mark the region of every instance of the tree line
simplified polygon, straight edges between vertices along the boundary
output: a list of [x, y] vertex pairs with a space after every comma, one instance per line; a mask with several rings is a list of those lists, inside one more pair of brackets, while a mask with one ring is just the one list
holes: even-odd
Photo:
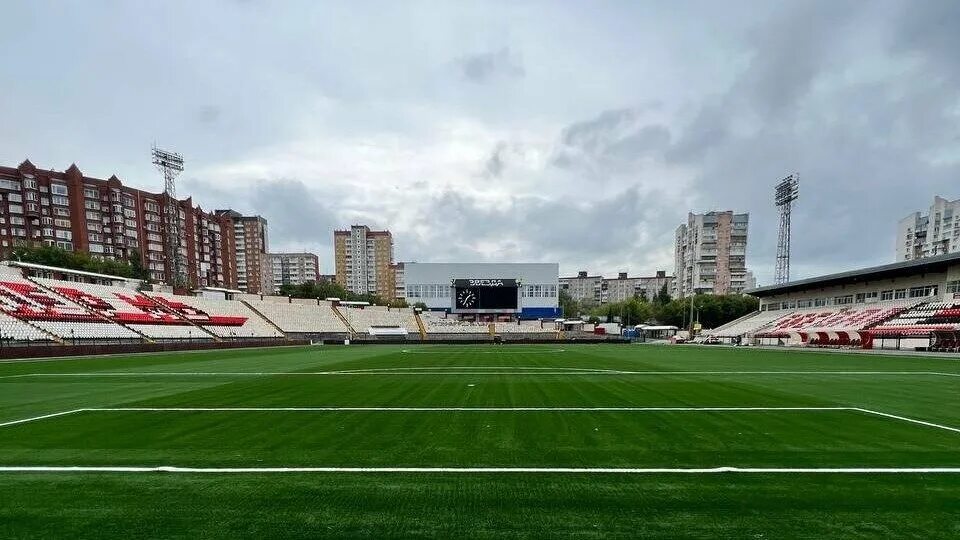
[[21, 262], [39, 264], [56, 267], [137, 279], [148, 281], [150, 276], [147, 268], [142, 264], [141, 255], [138, 251], [133, 250], [127, 259], [97, 258], [84, 251], [68, 251], [55, 246], [35, 245], [21, 245], [13, 248], [10, 253], [9, 259]]
[[[567, 291], [561, 291], [559, 301], [565, 317], [581, 317], [594, 323], [601, 322], [619, 322], [625, 326], [653, 323], [687, 328], [691, 320], [691, 298], [671, 299], [665, 285], [655, 297], [649, 301], [644, 294], [623, 301], [599, 305], [591, 300], [577, 301], [572, 298]], [[755, 311], [759, 308], [759, 302], [756, 298], [745, 295], [734, 294], [726, 295], [713, 295], [697, 294], [692, 299], [694, 321], [699, 321], [703, 328], [715, 328]]]
[[367, 302], [372, 305], [388, 305], [392, 307], [408, 307], [404, 299], [394, 299], [386, 300], [377, 295], [369, 294], [359, 294], [346, 290], [342, 285], [322, 277], [319, 281], [309, 281], [298, 285], [290, 284], [285, 284], [280, 287], [279, 295], [297, 298], [338, 298], [345, 301]]

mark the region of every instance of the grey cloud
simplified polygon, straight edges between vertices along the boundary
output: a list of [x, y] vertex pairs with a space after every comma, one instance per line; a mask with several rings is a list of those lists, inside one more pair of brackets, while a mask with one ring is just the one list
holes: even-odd
[[472, 82], [479, 83], [486, 83], [498, 78], [504, 78], [511, 79], [524, 77], [526, 73], [520, 57], [511, 52], [510, 47], [504, 47], [498, 51], [464, 56], [458, 59], [457, 64], [463, 77]]
[[196, 113], [196, 119], [199, 124], [216, 124], [220, 119], [222, 110], [218, 106], [212, 105], [207, 105], [199, 108]]
[[484, 164], [483, 176], [490, 178], [499, 178], [503, 172], [506, 166], [504, 159], [504, 152], [506, 151], [507, 147], [506, 143], [502, 141], [497, 144]]
[[630, 168], [637, 159], [653, 155], [659, 155], [670, 146], [671, 134], [666, 125], [645, 123], [641, 109], [614, 109], [601, 112], [597, 117], [586, 121], [576, 122], [564, 128], [560, 136], [560, 141], [551, 162], [555, 166], [566, 169], [581, 167], [592, 169], [599, 174], [616, 173], [625, 168]]
[[[638, 271], [637, 261], [646, 261], [651, 254], [664, 249], [663, 239], [670, 236], [674, 225], [672, 219], [664, 219], [664, 209], [656, 203], [661, 194], [632, 186], [599, 200], [588, 202], [549, 199], [544, 197], [517, 196], [504, 205], [492, 208], [466, 194], [447, 190], [429, 201], [426, 212], [445, 225], [427, 237], [415, 239], [409, 250], [422, 260], [438, 257], [436, 246], [440, 241], [450, 244], [444, 255], [465, 259], [566, 261], [575, 259], [579, 265], [622, 267], [633, 265]], [[496, 254], [485, 254], [480, 245], [498, 245]]]
[[952, 77], [960, 77], [960, 64], [957, 60], [957, 55], [960, 50], [960, 3], [953, 0], [927, 0], [923, 2], [908, 2], [902, 5], [902, 9], [897, 15], [901, 22], [895, 34], [892, 49], [896, 51], [919, 54], [936, 66], [936, 70], [930, 75], [948, 74]]

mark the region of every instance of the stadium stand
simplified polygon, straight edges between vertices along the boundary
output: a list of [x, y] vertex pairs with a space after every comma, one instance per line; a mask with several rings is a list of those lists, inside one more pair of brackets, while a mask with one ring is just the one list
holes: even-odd
[[272, 338], [283, 338], [283, 334], [244, 303], [238, 301], [174, 295], [165, 293], [147, 292], [147, 296], [155, 300], [162, 306], [202, 328], [222, 338], [245, 338], [249, 337]]
[[[918, 300], [894, 300], [859, 308], [819, 308], [785, 311], [762, 312], [752, 318], [741, 321], [742, 328], [776, 315], [769, 323], [754, 330], [753, 335], [761, 340], [774, 338], [778, 339], [787, 338], [789, 344], [802, 344], [829, 346], [844, 346], [859, 345], [861, 341], [860, 332], [897, 316], [917, 304]], [[724, 331], [729, 334], [738, 329], [729, 328]]]
[[14, 318], [4, 313], [0, 313], [0, 340], [4, 341], [29, 342], [48, 342], [52, 341], [50, 336], [38, 328], [33, 326], [28, 323]]
[[419, 330], [414, 312], [410, 309], [394, 309], [390, 310], [382, 306], [369, 306], [362, 308], [347, 307], [342, 305], [337, 308], [357, 333], [402, 335], [407, 334], [417, 334]]
[[0, 277], [0, 310], [13, 317], [25, 321], [61, 338], [80, 339], [141, 339], [140, 335], [125, 327], [105, 321], [101, 316], [66, 298], [60, 296], [26, 279], [7, 274]]
[[771, 311], [765, 312], [755, 312], [749, 316], [738, 319], [706, 333], [709, 336], [715, 336], [722, 339], [727, 339], [751, 335], [778, 320], [788, 315], [793, 312]]
[[46, 287], [89, 310], [152, 339], [213, 339], [211, 336], [172, 312], [166, 310], [142, 293], [128, 288], [77, 282], [69, 282], [40, 278], [31, 278], [37, 283]]
[[489, 323], [482, 323], [467, 321], [462, 321], [452, 318], [444, 318], [427, 312], [421, 313], [421, 319], [428, 334], [460, 333], [483, 334], [489, 334]]
[[253, 301], [249, 300], [247, 304], [279, 327], [283, 332], [298, 333], [348, 333], [348, 329], [334, 312], [328, 302], [317, 304], [282, 303], [270, 300]]
[[960, 302], [955, 301], [947, 302], [932, 302], [915, 306], [900, 313], [895, 317], [872, 329], [872, 333], [876, 335], [912, 335], [929, 334], [934, 331], [953, 331], [960, 330]]
[[548, 327], [542, 328], [538, 321], [521, 321], [519, 322], [501, 322], [495, 323], [495, 332], [499, 334], [508, 333], [539, 334], [557, 334], [552, 321]]

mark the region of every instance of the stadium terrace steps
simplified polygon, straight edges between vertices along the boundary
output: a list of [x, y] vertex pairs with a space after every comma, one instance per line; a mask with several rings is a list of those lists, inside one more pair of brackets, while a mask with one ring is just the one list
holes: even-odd
[[743, 321], [745, 321], [759, 314], [761, 312], [758, 310], [753, 312], [752, 312], [718, 327], [710, 331], [710, 335], [721, 335], [726, 329], [734, 326]]
[[118, 320], [109, 317], [104, 311], [97, 309], [96, 305], [88, 305], [84, 300], [84, 293], [76, 286], [84, 284], [77, 284], [69, 288], [64, 286], [63, 282], [49, 279], [33, 277], [28, 279], [49, 292], [65, 299], [65, 300], [74, 302], [84, 307], [91, 313], [95, 315], [107, 323], [112, 323], [117, 324], [136, 334], [142, 339], [151, 343], [154, 341], [141, 332], [129, 326]]
[[859, 343], [863, 332], [869, 331], [873, 333], [878, 329], [884, 329], [886, 324], [923, 305], [923, 300], [912, 299], [888, 301], [853, 307], [823, 307], [757, 312], [707, 333], [722, 338], [734, 338], [739, 336], [775, 339], [786, 338], [795, 343], [807, 343], [817, 345], [855, 345]]
[[418, 329], [416, 318], [412, 310], [408, 309], [390, 309], [380, 306], [369, 306], [362, 308], [355, 308], [337, 305], [338, 312], [344, 316], [349, 324], [359, 334], [379, 334], [406, 335]]
[[71, 300], [52, 291], [39, 284], [21, 277], [3, 276], [0, 282], [0, 308], [9, 315], [62, 339], [143, 339], [140, 335], [111, 321]]
[[67, 282], [42, 278], [31, 278], [38, 284], [102, 317], [106, 320], [127, 328], [136, 333], [149, 342], [158, 339], [214, 339], [214, 337], [201, 329], [196, 329], [192, 322], [165, 308], [157, 302], [140, 292], [123, 287], [75, 282]]
[[265, 300], [247, 300], [249, 306], [260, 313], [284, 333], [306, 333], [315, 334], [326, 333], [347, 334], [349, 330], [345, 323], [333, 310], [329, 302], [321, 301], [308, 304], [293, 302], [280, 302], [263, 299]]
[[257, 309], [249, 302], [245, 300], [238, 300], [242, 303], [252, 311], [253, 313], [262, 318], [262, 320], [273, 327], [279, 332], [284, 335], [284, 339], [288, 339], [281, 328]]
[[331, 304], [331, 308], [335, 315], [339, 318], [346, 328], [351, 335], [356, 333], [356, 331], [338, 308], [337, 306]]
[[951, 300], [944, 302], [933, 302], [916, 305], [881, 324], [875, 326], [870, 330], [874, 335], [895, 336], [922, 335], [937, 331], [960, 331], [960, 301]]
[[209, 332], [215, 339], [230, 338], [284, 338], [284, 334], [274, 326], [263, 320], [244, 303], [239, 301], [175, 295], [164, 293], [150, 292], [145, 294], [156, 302], [192, 323], [205, 332]]

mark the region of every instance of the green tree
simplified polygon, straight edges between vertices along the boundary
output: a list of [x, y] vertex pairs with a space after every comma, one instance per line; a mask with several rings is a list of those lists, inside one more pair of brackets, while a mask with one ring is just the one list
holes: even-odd
[[561, 289], [559, 293], [558, 302], [563, 317], [572, 318], [580, 314], [581, 307], [577, 301], [570, 295], [568, 291]]
[[655, 294], [654, 300], [653, 300], [655, 304], [659, 304], [661, 305], [669, 303], [671, 301], [671, 297], [669, 293], [668, 288], [665, 282], [656, 296]]

